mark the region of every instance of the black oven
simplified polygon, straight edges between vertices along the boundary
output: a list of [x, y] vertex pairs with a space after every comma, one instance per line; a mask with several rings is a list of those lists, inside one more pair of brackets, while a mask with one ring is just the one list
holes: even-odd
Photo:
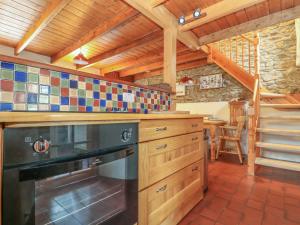
[[2, 225], [122, 225], [132, 225], [137, 223], [137, 196], [138, 192], [137, 145], [137, 123], [132, 123], [98, 124], [49, 126], [13, 128], [4, 128], [4, 155], [2, 201]]

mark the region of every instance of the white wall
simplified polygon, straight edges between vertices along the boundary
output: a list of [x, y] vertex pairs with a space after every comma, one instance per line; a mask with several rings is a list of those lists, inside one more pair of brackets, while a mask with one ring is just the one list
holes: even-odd
[[[30, 52], [26, 51], [21, 52], [21, 54], [17, 56], [14, 55], [14, 48], [2, 45], [0, 45], [0, 54], [3, 55], [29, 60], [42, 63], [49, 64], [51, 60], [49, 56], [47, 56]], [[73, 64], [62, 60], [52, 65], [76, 70], [76, 68]], [[83, 69], [81, 69], [81, 71], [100, 75], [100, 69], [91, 67]]]

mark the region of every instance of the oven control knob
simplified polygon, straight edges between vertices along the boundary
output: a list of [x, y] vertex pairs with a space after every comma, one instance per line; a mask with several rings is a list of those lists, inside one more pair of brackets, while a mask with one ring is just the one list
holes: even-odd
[[38, 140], [34, 142], [33, 147], [34, 151], [38, 153], [43, 153], [48, 151], [50, 145], [48, 141], [46, 139], [42, 138], [38, 139]]
[[122, 132], [121, 139], [123, 142], [128, 142], [130, 140], [131, 136], [131, 132], [129, 130], [125, 130]]

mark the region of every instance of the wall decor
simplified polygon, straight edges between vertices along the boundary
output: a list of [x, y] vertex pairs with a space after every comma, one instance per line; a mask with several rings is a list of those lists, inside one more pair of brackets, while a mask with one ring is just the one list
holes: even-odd
[[223, 87], [223, 78], [222, 74], [216, 74], [212, 75], [202, 76], [198, 79], [200, 79], [200, 89], [206, 89], [219, 88]]
[[36, 67], [9, 62], [0, 61], [0, 111], [57, 111], [80, 112], [122, 112], [145, 113], [149, 111], [167, 111], [170, 107], [170, 94], [167, 92], [152, 90], [140, 87], [98, 79], [75, 75], [64, 72], [55, 71]]
[[181, 84], [177, 83], [176, 86], [176, 96], [185, 96], [185, 93], [186, 85]]

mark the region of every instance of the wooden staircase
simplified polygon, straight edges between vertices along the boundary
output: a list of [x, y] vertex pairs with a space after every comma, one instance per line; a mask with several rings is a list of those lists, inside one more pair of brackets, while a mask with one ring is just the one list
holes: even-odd
[[298, 100], [298, 95], [287, 95], [267, 93], [260, 93], [260, 88], [257, 86], [252, 100], [250, 104], [249, 113], [248, 140], [248, 173], [254, 176], [256, 164], [257, 165], [296, 171], [300, 171], [300, 101]]
[[258, 59], [258, 55], [259, 41], [258, 36], [255, 36], [253, 40], [250, 39], [242, 35], [238, 36], [224, 40], [208, 45], [208, 62], [216, 64], [238, 81], [245, 87], [251, 91], [254, 92], [255, 79], [258, 73], [259, 64]]

